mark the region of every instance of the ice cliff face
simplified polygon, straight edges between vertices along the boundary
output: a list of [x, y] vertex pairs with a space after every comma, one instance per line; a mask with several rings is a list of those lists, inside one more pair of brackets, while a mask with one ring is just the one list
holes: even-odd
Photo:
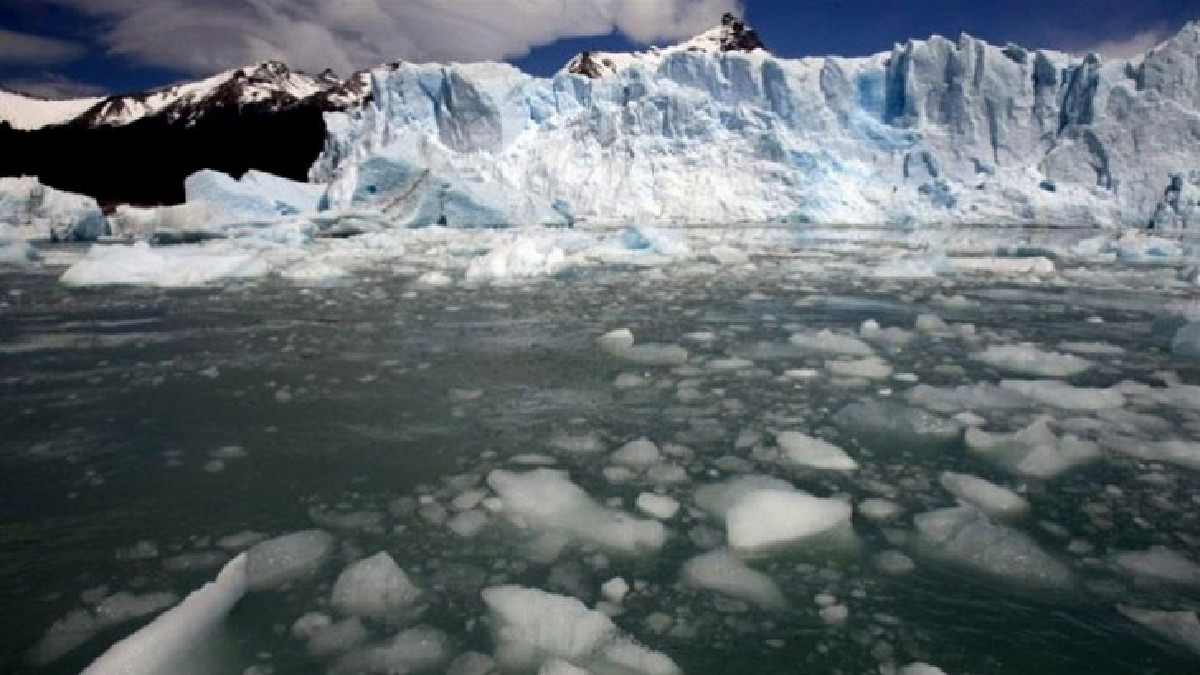
[[912, 41], [868, 58], [779, 59], [763, 50], [654, 49], [591, 78], [566, 72], [541, 80], [501, 64], [405, 65], [372, 73], [374, 99], [360, 110], [327, 114], [327, 146], [310, 174], [315, 181], [332, 181], [328, 206], [383, 205], [417, 221], [454, 195], [482, 196], [488, 208], [463, 216], [474, 221], [552, 222], [565, 219], [722, 222], [779, 219], [834, 223], [1000, 223], [1103, 224], [1180, 226], [1196, 222], [1194, 173], [1200, 166], [1200, 24], [1192, 23], [1162, 45], [1129, 62], [989, 45], [969, 36]]

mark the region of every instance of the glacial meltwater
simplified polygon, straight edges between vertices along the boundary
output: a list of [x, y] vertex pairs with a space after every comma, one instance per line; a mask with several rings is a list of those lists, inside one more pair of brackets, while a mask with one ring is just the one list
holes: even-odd
[[1200, 318], [1195, 271], [1184, 258], [1080, 245], [1092, 232], [1045, 233], [1023, 248], [924, 255], [921, 242], [887, 246], [849, 235], [786, 232], [693, 244], [696, 254], [668, 265], [562, 264], [518, 283], [467, 283], [458, 267], [388, 260], [306, 287], [275, 274], [173, 291], [131, 286], [72, 288], [58, 282], [63, 267], [0, 268], [0, 671], [16, 673], [174, 673], [303, 675], [321, 673], [769, 673], [1184, 674], [1200, 669], [1200, 343], [1186, 328]]

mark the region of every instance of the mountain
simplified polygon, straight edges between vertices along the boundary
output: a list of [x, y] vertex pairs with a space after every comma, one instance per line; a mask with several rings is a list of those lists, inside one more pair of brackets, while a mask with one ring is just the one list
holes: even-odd
[[560, 72], [585, 76], [593, 79], [613, 74], [632, 66], [655, 68], [667, 57], [675, 53], [687, 51], [713, 55], [735, 51], [750, 52], [765, 47], [758, 35], [741, 20], [732, 14], [726, 13], [718, 26], [679, 44], [661, 48], [653, 47], [649, 51], [625, 53], [586, 51], [572, 58]]
[[[371, 75], [361, 71], [343, 81], [327, 71], [316, 77], [291, 70], [281, 62], [267, 62], [221, 73], [211, 77], [141, 93], [90, 99], [47, 101], [0, 90], [0, 148], [0, 176], [36, 175], [47, 185], [92, 196], [105, 203], [168, 204], [184, 200], [183, 180], [195, 171], [208, 168], [239, 174], [253, 168], [302, 180], [322, 146], [325, 134], [322, 113], [360, 106], [370, 98]], [[114, 173], [109, 167], [119, 157], [126, 170]]]
[[277, 112], [301, 105], [312, 105], [332, 110], [361, 105], [370, 94], [370, 78], [366, 71], [356, 73], [343, 82], [329, 69], [317, 76], [293, 71], [283, 62], [269, 61], [247, 67], [226, 71], [201, 80], [181, 83], [145, 92], [104, 97], [67, 100], [44, 100], [0, 89], [0, 123], [7, 123], [15, 129], [28, 131], [63, 124], [92, 127], [121, 127], [151, 117], [161, 117], [171, 124], [193, 125], [213, 111], [229, 109], [253, 110], [258, 113]]
[[[1125, 61], [993, 45], [972, 37], [915, 39], [868, 58], [777, 58], [762, 49], [726, 48], [731, 25], [722, 25], [682, 45], [623, 55], [593, 53], [576, 56], [553, 78], [535, 78], [503, 64], [409, 64], [373, 75], [373, 98], [359, 111], [327, 114], [328, 137], [311, 179], [331, 183], [331, 205], [379, 205], [399, 214], [431, 189], [486, 196], [492, 219], [519, 223], [563, 212], [588, 220], [726, 222], [779, 219], [834, 223], [1019, 223], [1135, 225], [1200, 223], [1196, 197], [1200, 190], [1200, 23], [1193, 23], [1145, 54]], [[416, 223], [429, 212], [413, 206], [408, 211]]]

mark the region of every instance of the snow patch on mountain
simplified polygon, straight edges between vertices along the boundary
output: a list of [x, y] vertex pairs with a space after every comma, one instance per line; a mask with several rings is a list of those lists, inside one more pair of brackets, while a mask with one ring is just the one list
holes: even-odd
[[0, 123], [6, 122], [14, 129], [24, 131], [36, 130], [47, 126], [63, 124], [77, 117], [105, 99], [101, 98], [87, 98], [63, 100], [49, 100], [32, 97], [0, 89]]

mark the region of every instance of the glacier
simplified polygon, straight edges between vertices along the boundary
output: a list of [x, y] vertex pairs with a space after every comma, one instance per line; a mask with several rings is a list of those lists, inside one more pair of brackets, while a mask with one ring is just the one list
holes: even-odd
[[[723, 52], [694, 46], [656, 50], [616, 62], [617, 68], [594, 79], [564, 71], [550, 78], [532, 77], [506, 64], [406, 64], [372, 72], [372, 100], [361, 109], [326, 114], [327, 146], [309, 174], [314, 182], [330, 183], [327, 207], [375, 206], [404, 213], [409, 224], [549, 224], [567, 221], [690, 222], [785, 221], [826, 224], [1026, 224], [1195, 227], [1200, 186], [1200, 23], [1190, 23], [1168, 41], [1129, 61], [995, 46], [969, 36], [911, 41], [867, 58], [776, 58], [764, 50]], [[441, 208], [447, 192], [468, 194], [471, 208], [456, 216]]]

